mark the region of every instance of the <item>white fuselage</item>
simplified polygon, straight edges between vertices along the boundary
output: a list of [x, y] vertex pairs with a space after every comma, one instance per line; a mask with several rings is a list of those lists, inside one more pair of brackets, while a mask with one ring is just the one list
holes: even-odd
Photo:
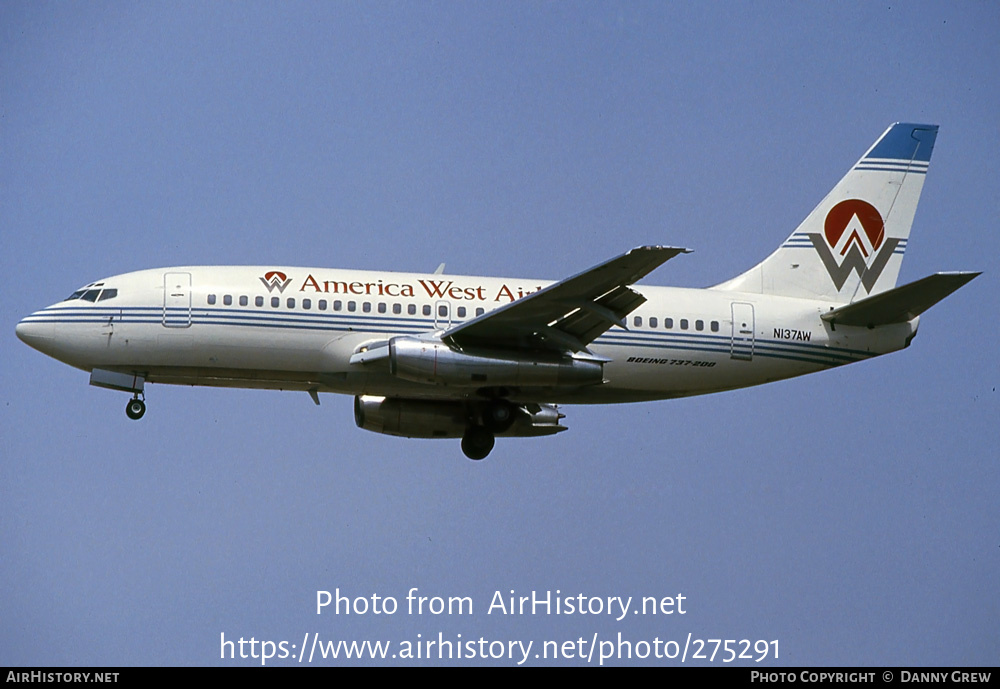
[[[475, 394], [474, 390], [400, 380], [382, 366], [350, 364], [351, 355], [399, 335], [421, 335], [445, 330], [549, 285], [550, 281], [308, 268], [226, 267], [211, 266], [145, 270], [107, 278], [99, 289], [117, 289], [114, 297], [63, 301], [34, 313], [19, 324], [17, 334], [31, 346], [66, 363], [85, 370], [101, 369], [143, 376], [147, 382], [312, 391], [413, 398], [460, 398]], [[613, 327], [588, 347], [595, 356], [605, 358], [603, 384], [518, 391], [513, 397], [555, 403], [608, 403], [670, 398], [733, 389], [796, 376], [906, 348], [916, 331], [917, 320], [873, 329], [828, 324], [819, 317], [838, 303], [722, 290], [634, 286], [648, 300], [627, 317], [628, 331]]]

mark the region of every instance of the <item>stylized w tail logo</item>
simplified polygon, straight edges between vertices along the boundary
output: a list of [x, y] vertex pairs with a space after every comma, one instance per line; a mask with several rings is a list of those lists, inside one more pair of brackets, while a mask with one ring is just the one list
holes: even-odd
[[259, 278], [270, 293], [271, 293], [276, 287], [281, 294], [291, 281], [283, 272], [277, 271], [268, 271], [263, 277]]
[[861, 248], [856, 244], [851, 246], [842, 263], [838, 264], [835, 257], [827, 245], [822, 235], [813, 233], [807, 235], [811, 240], [839, 292], [852, 271], [857, 272], [867, 292], [871, 291], [900, 240], [896, 238], [888, 238], [870, 265], [866, 265], [866, 259]]
[[[807, 233], [838, 291], [843, 287], [852, 271], [857, 273], [867, 292], [871, 291], [900, 242], [899, 238], [886, 238], [883, 219], [877, 209], [867, 202], [857, 199], [850, 199], [839, 203], [831, 209], [826, 218], [823, 234]], [[834, 252], [839, 245], [843, 259], [839, 264]], [[867, 258], [873, 254], [870, 265]]]

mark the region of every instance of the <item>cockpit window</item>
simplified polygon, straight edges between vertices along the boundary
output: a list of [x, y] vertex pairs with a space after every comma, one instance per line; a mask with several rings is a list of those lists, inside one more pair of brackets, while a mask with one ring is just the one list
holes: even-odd
[[94, 283], [74, 292], [63, 301], [68, 301], [81, 299], [90, 302], [104, 301], [116, 297], [118, 292], [117, 288], [110, 288], [102, 289], [104, 283]]

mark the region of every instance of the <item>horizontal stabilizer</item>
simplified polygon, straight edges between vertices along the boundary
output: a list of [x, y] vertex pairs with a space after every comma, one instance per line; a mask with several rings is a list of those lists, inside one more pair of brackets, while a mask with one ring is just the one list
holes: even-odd
[[873, 327], [910, 321], [979, 275], [979, 272], [950, 272], [935, 274], [916, 281], [838, 308], [823, 314], [822, 319], [836, 325], [845, 325]]

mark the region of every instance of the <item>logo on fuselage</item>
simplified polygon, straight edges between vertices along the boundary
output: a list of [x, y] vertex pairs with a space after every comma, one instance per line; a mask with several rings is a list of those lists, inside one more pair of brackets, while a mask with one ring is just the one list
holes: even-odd
[[843, 287], [852, 271], [857, 273], [867, 292], [871, 291], [899, 243], [899, 239], [885, 236], [884, 220], [878, 210], [868, 202], [858, 199], [849, 199], [836, 204], [826, 216], [823, 234], [812, 233], [808, 235], [838, 291]]
[[291, 279], [286, 276], [283, 272], [277, 271], [268, 271], [264, 276], [259, 278], [270, 293], [276, 288], [281, 294], [287, 286], [291, 283]]

